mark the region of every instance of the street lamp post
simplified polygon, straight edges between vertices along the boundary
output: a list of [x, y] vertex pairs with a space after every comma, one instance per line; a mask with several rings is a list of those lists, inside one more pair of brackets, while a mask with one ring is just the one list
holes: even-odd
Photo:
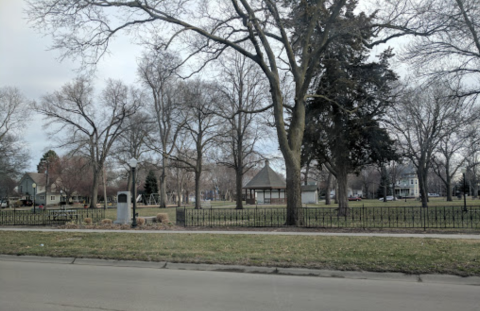
[[60, 204], [63, 205], [63, 210], [65, 210], [65, 205], [62, 203], [64, 202], [63, 199], [63, 190], [60, 190]]
[[463, 179], [463, 186], [464, 202], [464, 207], [463, 211], [466, 212], [467, 212], [466, 201], [466, 176], [465, 172], [466, 174], [466, 169], [464, 169], [466, 168], [462, 169]]
[[134, 158], [132, 158], [129, 162], [130, 168], [131, 166], [132, 182], [132, 186], [133, 206], [133, 219], [131, 227], [134, 228], [138, 227], [137, 226], [136, 217], [137, 216], [136, 211], [136, 199], [135, 195], [136, 195], [135, 189], [136, 187], [135, 182], [136, 184], [135, 177], [135, 172], [138, 161]]
[[34, 210], [34, 214], [36, 214], [35, 201], [36, 194], [36, 190], [37, 184], [35, 183], [32, 184], [33, 192], [33, 202]]

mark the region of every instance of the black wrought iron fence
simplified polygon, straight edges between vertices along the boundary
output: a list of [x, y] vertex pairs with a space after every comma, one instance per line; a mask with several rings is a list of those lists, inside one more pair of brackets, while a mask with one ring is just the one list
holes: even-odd
[[93, 223], [99, 222], [105, 218], [105, 210], [80, 209], [60, 210], [53, 210], [37, 211], [34, 213], [29, 210], [15, 210], [0, 211], [0, 225], [47, 225], [64, 224], [68, 222], [82, 223], [85, 218], [91, 218]]
[[[302, 208], [303, 227], [329, 228], [437, 228], [480, 229], [480, 206], [456, 207], [430, 207], [426, 208], [408, 206], [408, 207], [350, 207], [346, 215], [340, 215], [337, 208], [318, 208], [314, 207]], [[242, 210], [219, 208], [200, 209], [182, 208], [177, 208], [177, 225], [188, 227], [278, 227], [285, 226], [287, 215], [286, 208], [265, 208], [247, 208]]]

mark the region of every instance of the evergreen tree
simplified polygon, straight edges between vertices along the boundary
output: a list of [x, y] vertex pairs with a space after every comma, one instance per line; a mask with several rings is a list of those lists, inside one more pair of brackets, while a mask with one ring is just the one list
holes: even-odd
[[[325, 57], [321, 60], [320, 65], [323, 70], [318, 79], [316, 94], [306, 105], [306, 124], [302, 150], [304, 154], [313, 154], [318, 163], [324, 165], [336, 177], [338, 184], [338, 191], [337, 198], [339, 205], [339, 215], [346, 215], [348, 207], [347, 192], [347, 177], [349, 173], [357, 173], [366, 165], [383, 163], [396, 157], [393, 143], [385, 129], [381, 127], [380, 120], [391, 100], [390, 92], [392, 83], [397, 80], [397, 76], [389, 67], [389, 60], [394, 56], [389, 48], [379, 55], [378, 61], [374, 62], [369, 61], [370, 53], [359, 38], [352, 36], [344, 36], [335, 41], [325, 53]], [[374, 35], [370, 26], [370, 17], [361, 14], [357, 16], [352, 13], [347, 15], [347, 19], [340, 22], [349, 22], [363, 30], [362, 35], [364, 40], [368, 40]]]
[[144, 194], [146, 198], [149, 198], [151, 194], [155, 194], [158, 193], [158, 188], [157, 179], [154, 172], [151, 169], [146, 177], [144, 189], [145, 190]]
[[56, 164], [59, 159], [59, 158], [55, 151], [51, 150], [48, 150], [42, 157], [39, 162], [37, 166], [37, 172], [40, 173], [44, 173], [47, 168], [47, 165], [50, 170], [53, 170], [53, 166]]

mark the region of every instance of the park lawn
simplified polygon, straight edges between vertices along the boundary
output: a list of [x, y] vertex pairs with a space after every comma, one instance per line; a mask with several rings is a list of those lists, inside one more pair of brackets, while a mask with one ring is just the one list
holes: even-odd
[[279, 236], [261, 235], [170, 234], [98, 233], [32, 232], [17, 232], [1, 231], [0, 236], [0, 254], [96, 258], [127, 260], [230, 264], [284, 267], [298, 267], [340, 270], [353, 270], [387, 272], [402, 272], [410, 274], [425, 273], [439, 273], [465, 276], [480, 275], [480, 240], [463, 240], [374, 237]]
[[[363, 206], [368, 207], [384, 207], [393, 206], [397, 207], [412, 206], [421, 206], [421, 202], [416, 199], [399, 199], [395, 201], [390, 201], [384, 202], [377, 199], [364, 199], [361, 201], [349, 201], [348, 203], [350, 207], [359, 207]], [[455, 197], [452, 202], [447, 202], [445, 197], [433, 197], [429, 199], [429, 207], [440, 206], [463, 206], [464, 204], [463, 198], [459, 199]], [[212, 208], [235, 208], [235, 202], [225, 201], [211, 201]], [[320, 200], [318, 204], [306, 204], [302, 207], [319, 207], [336, 208], [339, 204], [335, 204], [333, 198], [330, 205], [326, 205], [324, 200]], [[467, 206], [480, 206], [480, 199], [473, 200], [469, 196], [466, 201]], [[265, 208], [274, 207], [286, 207], [286, 205], [273, 205], [267, 204], [265, 205], [258, 205], [258, 208], [265, 207]], [[257, 205], [246, 205], [244, 202], [244, 208], [255, 208]], [[193, 205], [187, 205], [187, 208], [193, 208]]]

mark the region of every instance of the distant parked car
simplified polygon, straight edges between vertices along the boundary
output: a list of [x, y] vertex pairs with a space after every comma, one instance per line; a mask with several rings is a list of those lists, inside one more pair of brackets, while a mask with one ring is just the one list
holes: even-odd
[[[392, 196], [387, 196], [386, 199], [386, 201], [393, 201], [394, 199], [394, 197]], [[384, 200], [383, 196], [382, 198], [379, 198], [379, 201], [384, 201]]]
[[357, 196], [353, 196], [351, 197], [350, 198], [349, 196], [348, 201], [360, 201], [362, 200], [361, 197]]
[[439, 197], [441, 196], [437, 193], [428, 193], [428, 195], [427, 193], [428, 197]]

